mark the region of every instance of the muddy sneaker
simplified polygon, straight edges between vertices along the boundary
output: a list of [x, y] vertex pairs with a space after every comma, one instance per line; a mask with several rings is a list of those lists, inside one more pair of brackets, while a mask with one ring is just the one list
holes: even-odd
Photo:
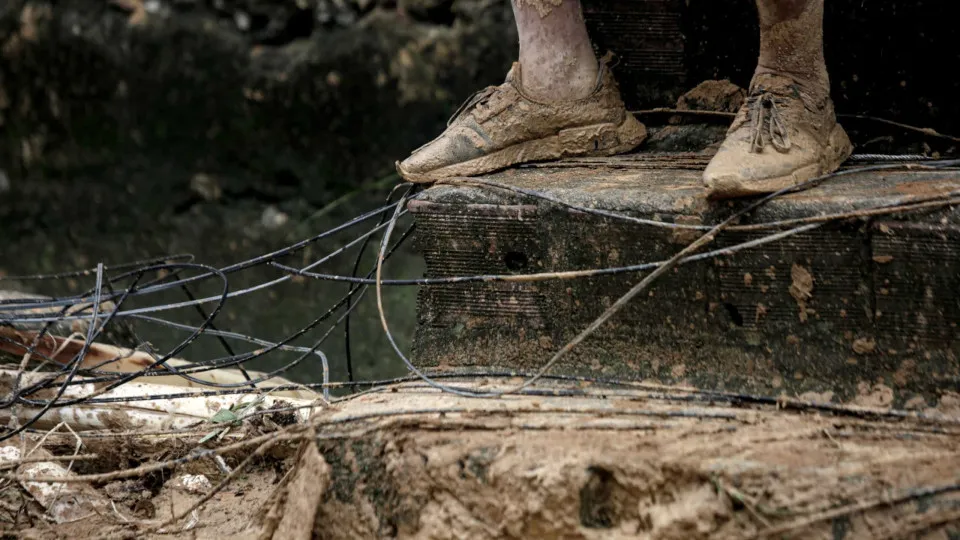
[[473, 176], [498, 170], [520, 163], [549, 160], [574, 156], [606, 156], [631, 151], [646, 138], [646, 129], [624, 106], [616, 83], [605, 62], [601, 62], [596, 89], [586, 98], [570, 101], [544, 102], [535, 100], [523, 94], [519, 64], [515, 63], [503, 84], [482, 90], [467, 101], [451, 119], [446, 130], [438, 137], [415, 151], [405, 161], [397, 163], [397, 171], [406, 181], [424, 183], [455, 176]]
[[837, 122], [832, 101], [828, 96], [819, 99], [812, 96], [791, 79], [780, 75], [764, 74], [755, 77], [747, 101], [740, 109], [721, 146], [703, 174], [708, 197], [719, 199], [772, 193], [836, 170], [852, 151], [852, 146], [846, 133]]

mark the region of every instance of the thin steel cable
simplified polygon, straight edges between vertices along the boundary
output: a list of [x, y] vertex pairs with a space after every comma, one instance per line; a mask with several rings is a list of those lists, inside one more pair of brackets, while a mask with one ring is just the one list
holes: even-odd
[[[234, 365], [239, 365], [273, 351], [284, 351], [301, 353], [300, 358], [253, 382], [262, 382], [285, 372], [311, 355], [321, 358], [326, 376], [319, 387], [325, 389], [336, 387], [336, 383], [331, 383], [328, 378], [329, 372], [325, 355], [319, 348], [330, 333], [341, 323], [348, 319], [354, 305], [353, 294], [358, 294], [357, 298], [362, 297], [369, 285], [378, 285], [378, 309], [382, 309], [382, 293], [379, 288], [388, 285], [432, 285], [445, 283], [443, 279], [457, 280], [448, 283], [464, 282], [461, 280], [522, 279], [551, 279], [581, 277], [588, 275], [598, 275], [631, 271], [657, 270], [669, 263], [682, 264], [730, 254], [771, 242], [821, 226], [823, 222], [852, 217], [863, 217], [856, 212], [867, 212], [887, 207], [893, 212], [906, 211], [915, 211], [920, 204], [954, 204], [958, 201], [951, 199], [937, 201], [932, 198], [908, 198], [876, 208], [853, 212], [848, 215], [817, 216], [819, 223], [812, 223], [724, 248], [680, 258], [676, 260], [645, 263], [628, 267], [585, 270], [578, 273], [559, 273], [534, 275], [530, 277], [520, 276], [467, 276], [434, 280], [425, 279], [417, 280], [384, 280], [382, 274], [383, 264], [387, 257], [384, 257], [383, 246], [390, 244], [389, 237], [401, 216], [406, 213], [404, 202], [409, 198], [405, 196], [397, 203], [384, 208], [394, 211], [381, 240], [381, 248], [375, 268], [364, 278], [326, 274], [310, 271], [351, 247], [368, 241], [373, 235], [385, 228], [378, 226], [354, 239], [349, 243], [304, 267], [299, 269], [284, 265], [269, 257], [258, 257], [250, 260], [261, 260], [260, 264], [270, 265], [289, 273], [295, 273], [319, 279], [342, 280], [350, 282], [352, 292], [344, 297], [350, 308], [338, 318], [313, 347], [296, 347], [289, 345], [291, 338], [279, 342], [264, 340], [231, 332], [222, 332], [213, 327], [214, 312], [201, 326], [196, 327], [142, 314], [128, 308], [121, 309], [120, 305], [116, 305], [109, 315], [110, 320], [128, 315], [132, 320], [140, 320], [169, 325], [178, 329], [191, 332], [191, 337], [181, 343], [180, 351], [190, 345], [197, 337], [205, 335], [222, 338], [227, 337], [261, 345], [266, 348], [251, 353], [233, 354], [228, 351], [228, 356], [224, 358], [196, 362], [195, 366], [178, 370], [164, 365], [165, 359], [160, 357], [151, 367], [163, 367], [163, 370], [143, 371], [136, 373], [119, 375], [114, 373], [102, 372], [95, 373], [99, 381], [111, 383], [109, 387], [113, 388], [137, 376], [156, 376], [172, 374], [188, 377], [190, 373], [197, 373]], [[145, 268], [141, 267], [117, 276], [107, 276], [104, 271], [107, 267], [99, 264], [100, 283], [93, 292], [102, 301], [109, 296], [122, 295], [121, 305], [128, 298], [138, 295], [145, 287], [130, 286], [112, 293], [107, 293], [113, 284], [126, 279], [138, 280], [146, 273], [159, 270], [168, 271], [176, 265], [163, 264]], [[926, 170], [956, 166], [960, 160], [942, 160], [938, 162], [924, 164], [923, 166], [898, 164], [857, 168], [838, 172], [820, 179], [815, 179], [810, 182], [819, 182], [830, 178], [872, 170], [903, 169], [922, 168]], [[80, 306], [84, 307], [70, 316], [75, 320], [85, 320], [94, 322], [93, 326], [101, 326], [92, 312], [87, 313], [91, 308], [89, 294], [78, 296], [77, 302], [60, 306], [64, 312], [71, 307]], [[11, 399], [16, 402], [34, 405], [60, 406], [81, 401], [33, 400], [26, 398], [31, 392], [23, 392]], [[149, 282], [149, 286], [157, 291], [166, 290], [171, 287], [183, 287], [185, 283], [193, 282], [198, 276], [192, 276], [188, 278], [170, 280], [169, 283]], [[251, 382], [218, 385], [199, 380], [198, 383], [225, 391], [249, 392]], [[10, 320], [37, 322], [44, 322], [48, 328], [53, 322], [67, 320], [67, 317], [46, 316], [14, 318]], [[225, 274], [222, 270], [196, 265], [197, 268], [207, 268], [199, 276], [213, 276], [228, 284]], [[741, 213], [750, 212], [761, 204], [782, 194], [774, 194], [768, 198], [747, 206]], [[342, 300], [320, 319], [324, 320], [337, 312], [345, 304]], [[58, 307], [57, 302], [34, 302], [30, 305], [42, 307]], [[412, 229], [408, 229], [397, 244], [390, 248], [388, 256], [407, 237]], [[226, 297], [209, 297], [218, 299], [218, 309], [222, 307], [227, 298], [231, 298], [229, 290]], [[527, 381], [526, 385], [533, 384], [536, 379], [545, 377], [546, 373], [542, 369], [539, 374], [533, 375], [534, 381]], [[396, 352], [400, 352], [396, 343], [388, 329], [387, 336]], [[8, 309], [23, 309], [23, 302], [13, 302]], [[64, 383], [63, 388], [71, 384], [81, 384], [90, 380], [85, 378], [83, 382], [68, 381]], [[164, 304], [163, 307], [168, 308], [172, 306], [183, 307], [184, 303]], [[67, 373], [69, 366], [63, 366], [57, 376]], [[790, 222], [776, 222], [777, 227], [785, 227]], [[84, 401], [94, 403], [97, 397], [86, 397]], [[605, 216], [617, 219], [629, 216], [615, 216]], [[169, 261], [173, 256], [160, 259], [152, 259]], [[31, 388], [25, 389], [34, 392], [40, 388]], [[346, 223], [358, 223], [357, 218]], [[376, 274], [378, 278], [370, 279], [371, 274]], [[469, 179], [465, 182], [475, 182], [476, 179]], [[371, 217], [375, 215], [384, 215], [380, 214], [365, 214]], [[543, 194], [531, 193], [532, 197]], [[285, 250], [281, 249], [272, 253], [279, 253]], [[133, 268], [131, 264], [122, 269]], [[899, 203], [902, 207], [890, 206]], [[490, 186], [498, 190], [501, 186]], [[949, 196], [953, 194], [944, 194], [940, 197]], [[345, 230], [343, 224], [338, 229]], [[308, 327], [316, 326], [317, 321]], [[910, 201], [912, 205], [902, 204]], [[31, 349], [37, 348], [35, 343]], [[164, 399], [164, 395], [157, 398]], [[274, 280], [268, 283], [278, 282]]]

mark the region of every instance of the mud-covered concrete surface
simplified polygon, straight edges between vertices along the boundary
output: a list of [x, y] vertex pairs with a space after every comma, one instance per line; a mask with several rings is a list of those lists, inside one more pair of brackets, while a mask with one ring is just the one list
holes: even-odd
[[[265, 253], [324, 231], [382, 203], [392, 186], [393, 163], [441, 127], [454, 106], [480, 84], [500, 82], [515, 52], [516, 40], [507, 3], [404, 1], [400, 2], [122, 1], [95, 0], [65, 3], [14, 0], [0, 7], [0, 262], [0, 272], [8, 276], [57, 272], [177, 253], [193, 253], [199, 262], [219, 267]], [[308, 323], [332, 305], [345, 289], [302, 281], [229, 303], [218, 319], [219, 327], [277, 340]], [[359, 377], [395, 374], [386, 363], [388, 349], [370, 303], [362, 305], [352, 328]], [[48, 295], [87, 290], [94, 282], [79, 278], [70, 280], [1, 282], [0, 289], [23, 288]], [[402, 343], [412, 330], [413, 290], [388, 294], [387, 305]], [[260, 267], [230, 277], [232, 290], [280, 276], [278, 270]], [[186, 335], [140, 324], [141, 338], [168, 349]], [[417, 276], [421, 263], [406, 249], [390, 264], [400, 275]], [[216, 340], [201, 340], [188, 350], [195, 359], [224, 355]], [[326, 345], [337, 378], [343, 375], [341, 336]], [[312, 246], [300, 259], [317, 257], [345, 242], [345, 235]], [[319, 366], [302, 365], [293, 377], [316, 380]], [[180, 322], [198, 323], [197, 314], [183, 310], [165, 315]], [[334, 260], [334, 271], [348, 274], [354, 261], [349, 257]], [[147, 302], [186, 300], [181, 292]], [[196, 294], [219, 292], [214, 284]]]
[[[840, 222], [761, 245], [680, 266], [661, 278], [555, 365], [552, 372], [632, 380], [652, 380], [765, 395], [816, 393], [836, 402], [886, 402], [905, 407], [934, 406], [955, 389], [960, 371], [956, 296], [936, 294], [957, 284], [955, 248], [960, 217], [953, 203], [897, 215], [865, 217], [860, 222]], [[694, 154], [649, 157], [639, 154], [600, 161], [582, 159], [509, 171], [484, 179], [497, 185], [534, 191], [572, 208], [484, 185], [443, 185], [432, 187], [412, 206], [421, 234], [417, 240], [431, 277], [543, 273], [623, 267], [668, 259], [704, 231], [667, 228], [674, 224], [697, 225], [721, 223], [738, 205], [712, 205], [703, 197], [698, 166], [710, 155]], [[640, 275], [625, 274], [522, 282], [461, 283], [422, 289], [413, 360], [426, 367], [453, 370], [537, 370], [640, 280]], [[954, 192], [960, 186], [955, 171], [887, 171], [882, 174], [860, 173], [834, 179], [818, 187], [769, 202], [720, 235], [710, 249], [729, 249], [768, 236], [769, 231], [737, 230], [741, 226], [846, 213], [905, 202], [919, 195]], [[652, 220], [658, 227], [589, 215], [585, 209], [604, 210]]]

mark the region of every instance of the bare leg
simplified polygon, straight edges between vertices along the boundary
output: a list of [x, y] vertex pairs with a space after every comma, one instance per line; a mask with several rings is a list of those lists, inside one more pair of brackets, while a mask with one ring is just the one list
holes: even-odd
[[519, 62], [522, 68], [523, 90], [533, 98], [555, 101], [584, 98], [593, 91], [597, 82], [598, 64], [585, 25], [579, 0], [511, 0], [519, 34]]
[[749, 98], [734, 120], [724, 142], [703, 174], [709, 197], [725, 198], [765, 194], [802, 184], [813, 178], [836, 170], [853, 150], [845, 131], [837, 124], [832, 101], [829, 96], [829, 82], [823, 54], [823, 26], [824, 0], [757, 0], [761, 31], [761, 44], [758, 66], [751, 84]]
[[757, 0], [761, 31], [761, 42], [757, 73], [777, 73], [791, 76], [798, 83], [811, 90], [818, 89], [828, 92], [829, 83], [823, 51], [823, 20], [824, 0]]

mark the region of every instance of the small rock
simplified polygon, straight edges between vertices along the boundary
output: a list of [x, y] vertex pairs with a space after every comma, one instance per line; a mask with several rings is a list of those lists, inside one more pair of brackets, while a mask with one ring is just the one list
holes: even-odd
[[960, 394], [953, 392], [947, 391], [940, 395], [939, 403], [936, 408], [936, 412], [950, 416], [960, 416]]
[[0, 193], [6, 193], [11, 189], [12, 185], [7, 175], [4, 170], [0, 169]]
[[893, 403], [894, 393], [892, 388], [882, 384], [877, 384], [871, 385], [866, 382], [859, 382], [857, 388], [857, 396], [849, 403], [857, 406], [881, 408], [888, 408]]
[[736, 113], [744, 103], [746, 96], [746, 91], [728, 80], [709, 80], [701, 83], [680, 97], [677, 103], [677, 108], [685, 110], [699, 110]]
[[925, 398], [921, 396], [914, 396], [906, 401], [903, 406], [904, 409], [909, 410], [922, 410], [928, 407]]
[[191, 191], [198, 195], [206, 201], [216, 201], [220, 199], [222, 195], [222, 190], [216, 177], [211, 176], [203, 173], [198, 173], [191, 178], [190, 185]]
[[249, 30], [251, 25], [251, 20], [250, 16], [246, 13], [241, 11], [237, 11], [234, 15], [234, 22], [238, 30], [245, 32]]
[[142, 500], [151, 498], [151, 492], [146, 489], [142, 480], [127, 480], [112, 482], [104, 486], [102, 490], [112, 501], [121, 502], [133, 503]]
[[[680, 110], [703, 111], [734, 113], [738, 111], [745, 101], [747, 95], [746, 91], [728, 80], [709, 80], [703, 82], [680, 97], [677, 102], [676, 108]], [[687, 121], [694, 122], [699, 121], [695, 118], [691, 119], [678, 115], [670, 119], [670, 124], [679, 124]]]
[[207, 492], [212, 489], [212, 485], [205, 475], [197, 475], [185, 474], [173, 479], [173, 487], [189, 493], [198, 494], [202, 494]]
[[820, 393], [813, 391], [808, 391], [798, 396], [799, 399], [805, 401], [813, 403], [831, 403], [835, 394], [831, 391], [827, 391]]
[[274, 206], [270, 205], [264, 210], [260, 220], [263, 227], [269, 230], [275, 230], [285, 225], [289, 220], [289, 215], [281, 211]]

